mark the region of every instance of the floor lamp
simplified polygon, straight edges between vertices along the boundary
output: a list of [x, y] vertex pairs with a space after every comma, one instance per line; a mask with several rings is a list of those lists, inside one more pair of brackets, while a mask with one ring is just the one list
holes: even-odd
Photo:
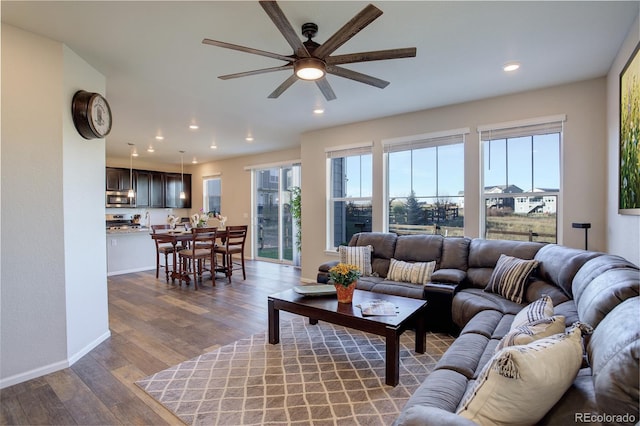
[[584, 229], [585, 231], [585, 250], [588, 250], [588, 230], [591, 226], [591, 223], [572, 223], [572, 227], [575, 228], [580, 229]]

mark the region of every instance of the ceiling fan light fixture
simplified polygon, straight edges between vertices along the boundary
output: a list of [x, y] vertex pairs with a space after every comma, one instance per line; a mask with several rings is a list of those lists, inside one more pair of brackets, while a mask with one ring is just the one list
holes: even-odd
[[325, 64], [322, 60], [312, 57], [300, 59], [294, 63], [294, 70], [297, 77], [304, 80], [310, 81], [314, 81], [324, 77], [325, 73]]

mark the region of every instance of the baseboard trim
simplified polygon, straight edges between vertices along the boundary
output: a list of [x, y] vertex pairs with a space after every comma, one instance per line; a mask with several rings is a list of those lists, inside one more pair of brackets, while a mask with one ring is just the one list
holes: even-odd
[[104, 334], [100, 336], [92, 342], [87, 345], [83, 348], [68, 358], [69, 366], [73, 365], [76, 362], [81, 358], [87, 354], [101, 343], [107, 339], [112, 335], [109, 329]]
[[110, 330], [106, 330], [108, 331], [102, 335], [73, 355], [66, 360], [59, 361], [21, 373], [5, 378], [0, 379], [0, 389], [2, 389], [58, 371], [69, 367], [105, 340], [111, 336]]
[[112, 271], [107, 273], [107, 276], [112, 276], [125, 274], [139, 272], [147, 271], [151, 270], [155, 270], [156, 266], [154, 264], [153, 266], [149, 266], [138, 268], [123, 270], [116, 271]]

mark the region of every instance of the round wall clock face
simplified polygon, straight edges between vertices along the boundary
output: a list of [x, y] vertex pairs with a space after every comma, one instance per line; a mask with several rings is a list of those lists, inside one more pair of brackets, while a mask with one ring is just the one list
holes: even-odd
[[112, 119], [110, 107], [106, 99], [99, 94], [80, 90], [74, 95], [72, 103], [72, 113], [74, 124], [80, 135], [86, 139], [103, 138], [110, 132], [112, 124]]

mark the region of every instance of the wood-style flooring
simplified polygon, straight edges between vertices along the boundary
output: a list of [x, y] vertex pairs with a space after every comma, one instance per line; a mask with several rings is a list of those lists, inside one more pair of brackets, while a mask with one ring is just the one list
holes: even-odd
[[[136, 386], [135, 381], [171, 366], [267, 329], [267, 295], [299, 285], [300, 279], [299, 270], [291, 266], [255, 261], [247, 261], [247, 279], [243, 282], [241, 272], [233, 275], [232, 284], [224, 277], [217, 278], [215, 287], [208, 278], [200, 289], [194, 292], [193, 285], [180, 287], [155, 278], [155, 271], [127, 274], [108, 278], [109, 318], [111, 337], [67, 369], [0, 390], [0, 425], [148, 425], [183, 424], [177, 418]], [[282, 312], [281, 319], [291, 318], [290, 314]]]

